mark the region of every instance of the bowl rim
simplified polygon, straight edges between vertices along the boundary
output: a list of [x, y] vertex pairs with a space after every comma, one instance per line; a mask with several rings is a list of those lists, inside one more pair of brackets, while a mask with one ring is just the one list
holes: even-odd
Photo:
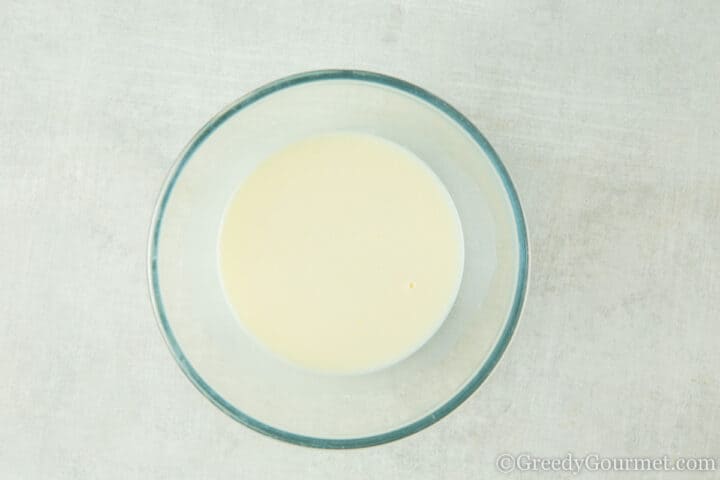
[[[308, 71], [281, 78], [266, 84], [237, 99], [209, 120], [193, 137], [179, 155], [164, 181], [153, 213], [148, 244], [147, 273], [151, 301], [159, 329], [178, 366], [194, 386], [219, 409], [235, 420], [253, 430], [282, 441], [309, 447], [332, 449], [360, 448], [387, 443], [413, 434], [428, 427], [447, 415], [465, 401], [486, 379], [497, 364], [509, 344], [517, 325], [525, 300], [529, 274], [529, 249], [526, 223], [517, 192], [504, 165], [490, 143], [471, 121], [448, 103], [424, 89], [406, 81], [387, 75], [369, 71], [350, 69], [329, 69]], [[421, 418], [399, 428], [375, 435], [355, 438], [323, 438], [293, 433], [271, 426], [248, 415], [226, 400], [209, 385], [194, 368], [176, 340], [163, 304], [158, 273], [158, 246], [162, 222], [167, 204], [177, 181], [185, 166], [199, 146], [220, 126], [229, 118], [259, 100], [281, 90], [302, 84], [328, 80], [350, 80], [377, 84], [401, 91], [438, 109], [461, 127], [482, 149], [501, 180], [512, 209], [518, 241], [518, 261], [517, 280], [511, 308], [499, 337], [482, 366], [464, 386], [443, 404]]]

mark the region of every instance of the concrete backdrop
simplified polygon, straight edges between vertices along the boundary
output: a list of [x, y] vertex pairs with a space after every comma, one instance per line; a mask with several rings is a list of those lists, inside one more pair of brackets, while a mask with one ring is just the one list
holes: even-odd
[[[596, 453], [605, 456], [720, 456], [720, 282], [717, 272], [720, 262], [720, 3], [712, 1], [357, 1], [69, 1], [65, 2], [1, 0], [0, 17], [0, 476], [4, 479], [213, 479], [441, 479], [529, 478], [533, 475], [500, 475], [494, 459], [503, 452], [551, 456]], [[478, 392], [449, 417], [421, 433], [389, 445], [356, 451], [320, 451], [280, 443], [236, 424], [205, 400], [181, 374], [157, 331], [146, 288], [146, 243], [151, 214], [163, 177], [186, 142], [204, 122], [227, 103], [267, 81], [301, 70], [344, 66], [375, 70], [410, 80], [443, 97], [475, 121], [503, 158], [518, 188], [528, 220], [532, 250], [532, 276], [524, 314], [513, 342], [496, 370]], [[665, 478], [665, 473], [617, 474], [617, 478]]]

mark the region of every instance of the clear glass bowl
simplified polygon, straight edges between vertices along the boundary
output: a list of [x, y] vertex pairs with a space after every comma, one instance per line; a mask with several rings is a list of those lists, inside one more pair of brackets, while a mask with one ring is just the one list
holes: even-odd
[[[504, 166], [486, 139], [462, 114], [436, 96], [412, 84], [380, 74], [347, 70], [329, 70], [304, 73], [275, 81], [239, 99], [207, 123], [186, 146], [164, 184], [153, 219], [149, 245], [149, 277], [151, 296], [161, 331], [180, 368], [199, 391], [226, 414], [253, 429], [281, 440], [313, 447], [336, 448], [362, 447], [395, 440], [423, 429], [452, 411], [479, 387], [496, 364], [513, 334], [524, 299], [528, 275], [528, 244], [525, 223], [517, 195]], [[306, 136], [340, 130], [362, 131], [386, 138], [411, 150], [434, 170], [450, 192], [461, 219], [465, 244], [465, 267], [460, 290], [450, 314], [436, 334], [412, 356], [388, 368], [363, 375], [337, 376], [313, 373], [292, 367], [271, 355], [245, 334], [224, 298], [216, 258], [217, 237], [224, 208], [242, 178], [274, 150]]]

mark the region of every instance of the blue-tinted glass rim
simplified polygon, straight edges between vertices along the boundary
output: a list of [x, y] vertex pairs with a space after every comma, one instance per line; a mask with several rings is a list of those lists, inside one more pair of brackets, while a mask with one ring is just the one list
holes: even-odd
[[[179, 367], [200, 392], [221, 410], [237, 421], [256, 431], [280, 440], [309, 447], [339, 449], [364, 447], [386, 443], [411, 435], [435, 423], [460, 405], [484, 382], [503, 354], [515, 330], [523, 305], [528, 281], [529, 253], [526, 224], [518, 196], [506, 169], [490, 144], [477, 128], [455, 108], [433, 94], [411, 83], [389, 76], [373, 72], [354, 70], [320, 70], [302, 73], [276, 80], [253, 91], [236, 101], [209, 121], [195, 136], [186, 147], [169, 173], [162, 190], [154, 213], [149, 242], [148, 271], [151, 299], [161, 331]], [[405, 92], [439, 109], [466, 131], [483, 150], [501, 179], [512, 207], [518, 240], [519, 258], [516, 287], [511, 310], [498, 340], [484, 364], [467, 384], [443, 405], [416, 421], [397, 429], [371, 436], [345, 439], [321, 438], [291, 433], [266, 424], [244, 413], [222, 397], [198, 374], [180, 347], [171, 328], [163, 303], [158, 274], [158, 246], [162, 223], [166, 207], [178, 178], [198, 147], [221, 125], [229, 118], [255, 102], [278, 91], [302, 84], [327, 80], [352, 80], [378, 84]]]

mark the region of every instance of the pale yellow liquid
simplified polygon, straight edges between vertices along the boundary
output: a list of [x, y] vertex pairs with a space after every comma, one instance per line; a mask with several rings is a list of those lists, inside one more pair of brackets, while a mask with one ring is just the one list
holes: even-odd
[[243, 327], [270, 351], [298, 366], [329, 373], [356, 373], [372, 371], [403, 359], [422, 346], [439, 328], [457, 296], [464, 263], [463, 237], [459, 218], [448, 192], [431, 170], [411, 152], [393, 143], [368, 134], [338, 133], [308, 138], [287, 147], [266, 159], [242, 183], [227, 207], [219, 240], [219, 265], [226, 296]]

